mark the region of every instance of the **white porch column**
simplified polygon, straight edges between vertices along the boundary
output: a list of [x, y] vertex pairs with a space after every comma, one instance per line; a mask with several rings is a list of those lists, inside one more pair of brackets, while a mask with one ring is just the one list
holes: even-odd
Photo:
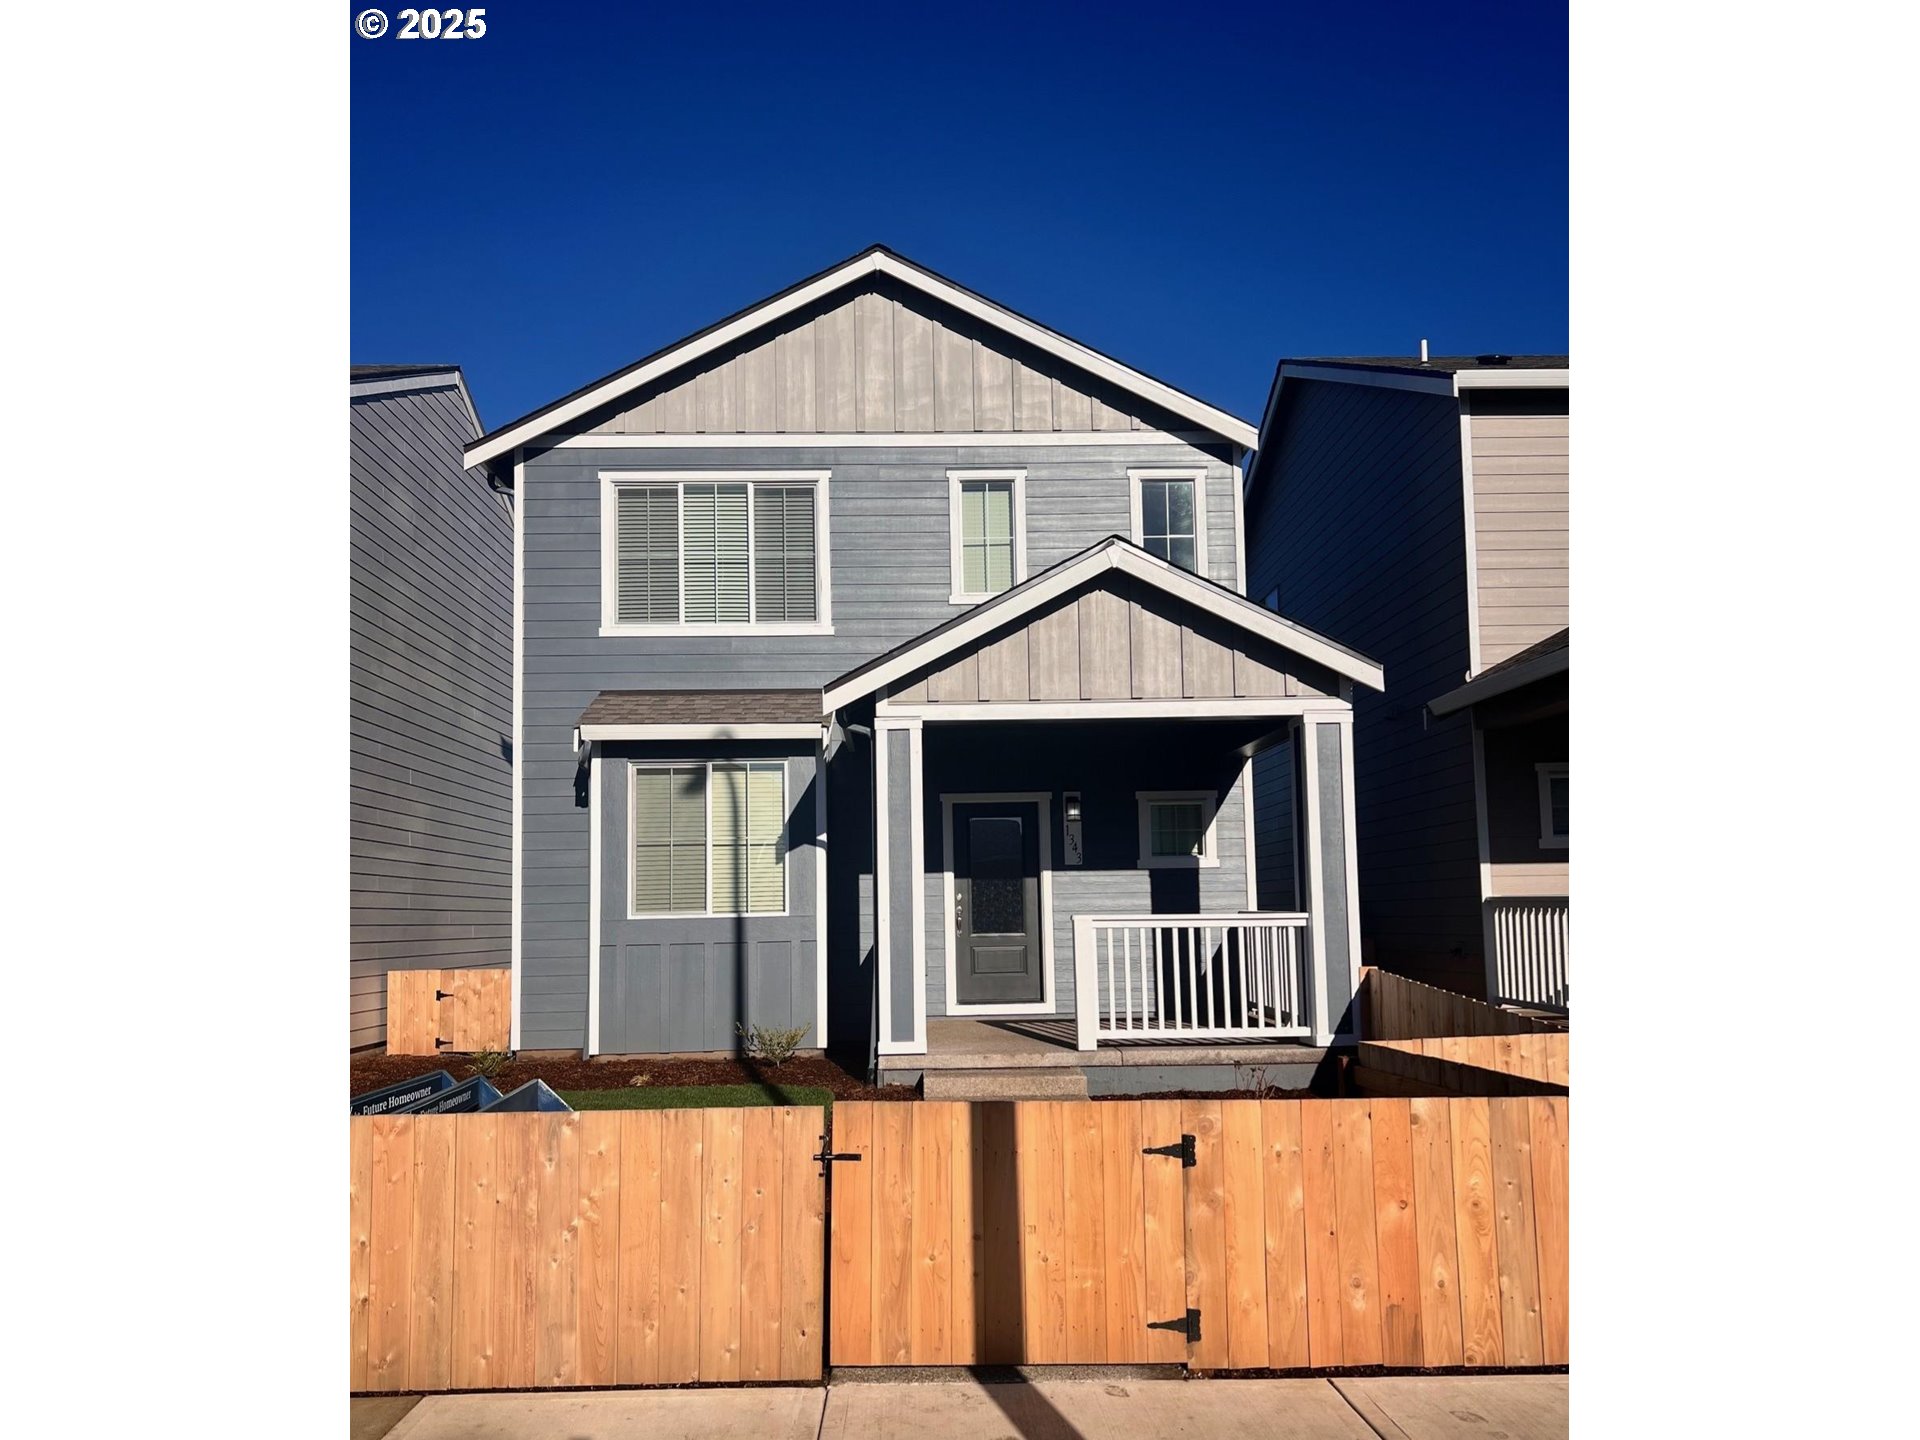
[[1315, 1043], [1328, 1044], [1358, 987], [1359, 939], [1351, 711], [1308, 714], [1301, 719], [1296, 738], [1301, 750], [1300, 847], [1306, 883], [1315, 991], [1313, 1025]]
[[878, 719], [875, 725], [875, 956], [879, 990], [878, 1049], [882, 1055], [926, 1053], [926, 1012], [923, 765], [922, 728], [919, 718]]

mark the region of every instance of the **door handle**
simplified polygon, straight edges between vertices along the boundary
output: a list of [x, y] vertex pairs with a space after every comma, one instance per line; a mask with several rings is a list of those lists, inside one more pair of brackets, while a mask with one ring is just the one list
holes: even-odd
[[954, 914], [954, 924], [956, 933], [962, 933], [964, 929], [963, 923], [964, 899], [957, 896]]

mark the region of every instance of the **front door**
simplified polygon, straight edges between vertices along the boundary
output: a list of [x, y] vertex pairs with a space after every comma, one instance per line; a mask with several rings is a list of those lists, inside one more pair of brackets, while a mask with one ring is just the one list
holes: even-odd
[[1040, 1004], [1044, 997], [1039, 886], [1039, 806], [1033, 802], [969, 802], [953, 806], [955, 904], [956, 1002], [962, 1004]]

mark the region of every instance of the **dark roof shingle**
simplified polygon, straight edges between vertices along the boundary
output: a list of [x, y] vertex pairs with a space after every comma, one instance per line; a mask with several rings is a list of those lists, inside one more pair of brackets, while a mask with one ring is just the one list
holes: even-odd
[[1464, 371], [1489, 370], [1567, 369], [1569, 359], [1567, 355], [1518, 354], [1503, 356], [1494, 355], [1433, 357], [1423, 363], [1417, 356], [1390, 357], [1339, 356], [1335, 357], [1293, 357], [1281, 360], [1280, 365], [1307, 365], [1350, 368], [1409, 374], [1456, 374]]
[[605, 691], [596, 696], [580, 717], [580, 725], [723, 725], [820, 723], [822, 719], [822, 695], [820, 689], [708, 689], [673, 691]]

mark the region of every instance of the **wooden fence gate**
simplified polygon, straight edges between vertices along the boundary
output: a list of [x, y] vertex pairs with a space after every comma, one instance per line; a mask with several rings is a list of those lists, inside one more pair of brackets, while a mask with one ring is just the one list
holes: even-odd
[[1567, 1363], [1567, 1100], [1562, 1097], [1269, 1101], [1135, 1101], [835, 1105], [834, 1151], [863, 1158], [836, 1164], [832, 1183], [830, 1359], [836, 1365], [1184, 1362], [1199, 1370], [1358, 1366], [1529, 1366]]
[[743, 1109], [358, 1117], [351, 1123], [351, 1390], [361, 1392], [817, 1379], [821, 1375], [825, 1182], [815, 1155], [826, 1124], [818, 1106]]

